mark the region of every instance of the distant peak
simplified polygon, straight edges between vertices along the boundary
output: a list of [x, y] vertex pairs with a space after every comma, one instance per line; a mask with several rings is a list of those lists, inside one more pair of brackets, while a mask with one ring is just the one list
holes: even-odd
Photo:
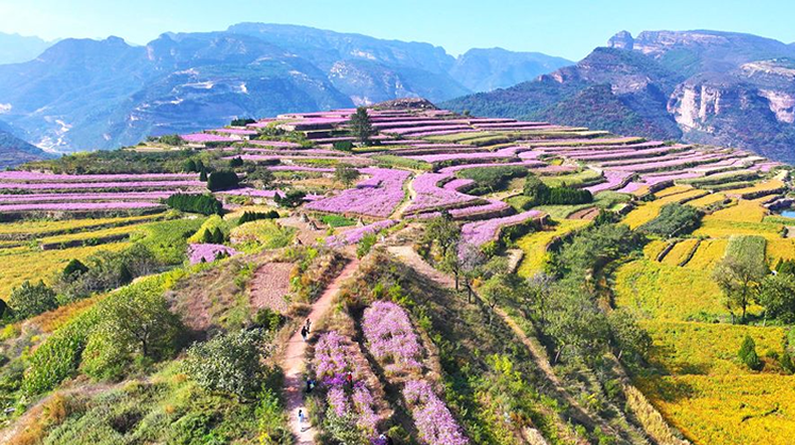
[[634, 46], [634, 39], [631, 33], [625, 30], [619, 32], [612, 37], [608, 41], [608, 47], [615, 48], [623, 49], [632, 50]]

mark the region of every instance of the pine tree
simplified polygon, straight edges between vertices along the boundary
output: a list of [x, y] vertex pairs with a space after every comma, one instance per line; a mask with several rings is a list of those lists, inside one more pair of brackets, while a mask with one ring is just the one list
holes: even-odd
[[351, 133], [358, 142], [363, 145], [367, 145], [369, 142], [371, 137], [375, 132], [368, 114], [366, 107], [359, 107], [351, 118], [350, 123]]
[[225, 240], [225, 237], [223, 233], [220, 228], [217, 227], [214, 231], [213, 234], [213, 240], [215, 244], [223, 244]]
[[206, 171], [203, 167], [200, 171], [199, 181], [206, 182], [208, 181], [208, 176]]
[[746, 366], [752, 370], [758, 371], [762, 369], [763, 365], [756, 352], [755, 347], [755, 343], [752, 337], [748, 335], [746, 335], [739, 351], [738, 356]]
[[213, 243], [214, 239], [214, 236], [209, 229], [205, 229], [201, 236], [202, 243], [209, 244]]

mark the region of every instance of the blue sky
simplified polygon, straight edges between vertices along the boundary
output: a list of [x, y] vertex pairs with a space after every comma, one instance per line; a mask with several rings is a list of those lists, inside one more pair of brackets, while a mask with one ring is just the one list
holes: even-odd
[[442, 46], [454, 56], [472, 47], [501, 47], [512, 50], [542, 52], [577, 60], [588, 54], [593, 47], [601, 45], [615, 32], [625, 29], [635, 34], [643, 30], [660, 30], [710, 29], [753, 33], [790, 43], [795, 41], [795, 1], [682, 0], [546, 0], [391, 0], [280, 0], [218, 1], [200, 0], [0, 0], [0, 32], [37, 35], [47, 39], [70, 37], [104, 38], [109, 35], [117, 35], [133, 43], [144, 44], [166, 31], [200, 31], [221, 30], [232, 24], [244, 21], [297, 24], [345, 32], [355, 32], [382, 38], [428, 42]]

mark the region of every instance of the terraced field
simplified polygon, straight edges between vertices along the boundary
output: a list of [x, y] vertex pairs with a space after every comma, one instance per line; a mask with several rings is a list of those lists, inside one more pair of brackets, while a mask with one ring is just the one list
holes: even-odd
[[[40, 280], [86, 299], [40, 316], [64, 321], [51, 337], [78, 335], [65, 370], [52, 373], [30, 368], [19, 376], [45, 376], [36, 395], [97, 377], [105, 359], [97, 328], [95, 301], [114, 301], [118, 285], [163, 297], [162, 306], [179, 312], [187, 326], [209, 336], [255, 326], [279, 332], [268, 339], [277, 363], [289, 370], [282, 401], [270, 387], [255, 408], [232, 397], [201, 401], [216, 408], [210, 420], [164, 402], [160, 418], [179, 419], [168, 425], [200, 425], [202, 440], [247, 444], [272, 435], [287, 444], [290, 432], [311, 443], [378, 443], [381, 431], [402, 436], [402, 443], [611, 443], [611, 433], [625, 443], [647, 443], [648, 431], [620, 396], [590, 384], [591, 373], [571, 385], [584, 363], [557, 365], [564, 346], [538, 343], [528, 318], [515, 316], [521, 308], [501, 307], [506, 285], [528, 281], [502, 277], [507, 249], [517, 247], [525, 253], [516, 273], [526, 280], [547, 269], [551, 244], [592, 226], [620, 221], [634, 231], [659, 217], [666, 204], [681, 204], [701, 222], [669, 239], [646, 232], [644, 248], [610, 263], [595, 285], [611, 304], [635, 314], [654, 341], [647, 366], [633, 367], [630, 377], [667, 421], [695, 443], [784, 443], [795, 422], [791, 383], [774, 355], [783, 353], [784, 326], [733, 326], [712, 272], [724, 256], [745, 255], [768, 264], [795, 257], [795, 240], [785, 237], [789, 221], [772, 215], [791, 203], [789, 170], [780, 165], [740, 150], [663, 142], [547, 123], [474, 117], [432, 108], [382, 106], [364, 111], [373, 131], [363, 140], [354, 127], [362, 112], [348, 109], [284, 115], [178, 137], [166, 162], [154, 165], [150, 157], [165, 141], [128, 149], [88, 174], [71, 159], [47, 161], [0, 174], [0, 259], [0, 294], [5, 298], [26, 280]], [[138, 412], [97, 419], [105, 398], [89, 399], [81, 406], [118, 441], [140, 441], [124, 418], [146, 427], [155, 414]], [[193, 349], [163, 358], [155, 376], [150, 369], [134, 368], [142, 380], [121, 389], [171, 382], [163, 391], [186, 391], [180, 363]], [[456, 240], [442, 249], [422, 238], [427, 221], [454, 225]], [[42, 350], [33, 360], [10, 357], [15, 366], [48, 366], [42, 357], [53, 343], [31, 334], [24, 348], [8, 347], [2, 351]], [[735, 358], [744, 335], [752, 335], [765, 367], [751, 372]], [[398, 252], [414, 248], [434, 264], [394, 264], [391, 256], [376, 264], [366, 261], [384, 254], [383, 244]], [[295, 391], [303, 368], [321, 385], [310, 395]], [[125, 378], [125, 366], [151, 362], [131, 351], [112, 371]], [[308, 344], [296, 333], [308, 314], [324, 314], [313, 323]], [[311, 433], [297, 424], [297, 408], [311, 405]], [[245, 411], [256, 412], [256, 425], [228, 415]], [[16, 404], [23, 396], [19, 385], [1, 394]], [[210, 436], [208, 423], [223, 423], [223, 437]], [[80, 285], [85, 274], [115, 277]], [[404, 266], [423, 272], [406, 281]], [[597, 265], [614, 252], [597, 252]], [[752, 318], [762, 314], [760, 306], [751, 307]], [[507, 176], [482, 173], [500, 168]], [[454, 293], [453, 273], [463, 294]], [[82, 263], [64, 271], [71, 259]], [[145, 440], [168, 442], [155, 434]], [[279, 278], [271, 287], [267, 275]]]

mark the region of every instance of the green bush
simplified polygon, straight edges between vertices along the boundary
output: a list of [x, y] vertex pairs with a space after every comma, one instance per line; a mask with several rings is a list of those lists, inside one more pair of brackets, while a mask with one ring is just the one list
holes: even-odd
[[755, 343], [752, 337], [746, 335], [738, 352], [738, 356], [740, 359], [749, 369], [757, 371], [761, 370], [764, 365], [757, 355], [755, 348]]
[[197, 213], [205, 215], [222, 214], [223, 210], [223, 204], [211, 195], [185, 194], [178, 193], [167, 198], [164, 202], [170, 207], [182, 211], [192, 213]]
[[213, 171], [209, 176], [207, 183], [207, 188], [212, 191], [216, 191], [229, 189], [237, 187], [239, 184], [239, 178], [235, 172], [231, 171]]
[[530, 199], [525, 204], [526, 206], [551, 205], [576, 205], [589, 203], [593, 201], [593, 197], [590, 191], [563, 186], [551, 187], [547, 185], [536, 176], [528, 176], [523, 189], [523, 194]]
[[360, 258], [364, 257], [370, 251], [373, 246], [377, 242], [377, 238], [376, 234], [372, 233], [368, 233], [362, 237], [357, 246], [357, 257]]
[[353, 142], [349, 141], [338, 141], [333, 143], [333, 148], [336, 150], [347, 152], [349, 152], [353, 151], [354, 146]]
[[249, 124], [252, 124], [256, 122], [254, 119], [248, 118], [237, 118], [235, 119], [234, 119], [230, 122], [230, 126], [237, 127], [244, 127]]
[[294, 208], [298, 206], [303, 203], [306, 193], [296, 190], [290, 190], [283, 194], [285, 195], [276, 194], [275, 201], [280, 207]]
[[197, 343], [189, 348], [184, 364], [185, 371], [198, 385], [207, 390], [226, 393], [237, 396], [238, 400], [247, 400], [256, 393], [264, 373], [262, 362], [264, 348], [262, 331], [256, 330], [241, 330], [236, 332], [221, 334], [203, 343]]
[[56, 308], [58, 305], [55, 292], [46, 285], [41, 280], [36, 284], [32, 284], [27, 280], [18, 287], [14, 287], [8, 300], [8, 304], [14, 312], [17, 319], [22, 320]]
[[240, 155], [229, 160], [229, 164], [230, 168], [234, 168], [243, 166], [244, 162]]

